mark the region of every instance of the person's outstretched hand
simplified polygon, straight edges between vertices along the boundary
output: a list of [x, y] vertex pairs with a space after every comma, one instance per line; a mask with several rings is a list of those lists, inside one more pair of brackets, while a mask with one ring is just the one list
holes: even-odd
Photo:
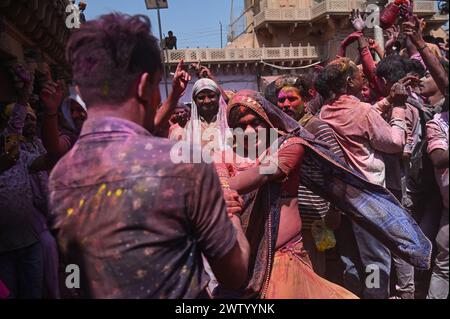
[[360, 12], [359, 9], [353, 9], [351, 13], [351, 22], [355, 31], [360, 31], [362, 32], [365, 28], [366, 27], [365, 22], [362, 17]]
[[393, 85], [391, 89], [390, 94], [388, 97], [389, 102], [394, 106], [404, 106], [407, 101], [408, 97], [408, 93], [405, 86], [399, 82], [398, 82]]
[[191, 77], [183, 68], [184, 64], [184, 63], [183, 59], [178, 63], [174, 76], [172, 86], [173, 93], [175, 98], [178, 100], [184, 95]]
[[58, 108], [61, 104], [63, 99], [63, 95], [61, 87], [59, 84], [52, 81], [47, 81], [44, 85], [40, 93], [40, 98], [43, 104], [45, 111], [49, 114], [57, 114]]
[[423, 30], [425, 26], [424, 19], [419, 19], [415, 14], [412, 21], [404, 22], [402, 25], [404, 34], [408, 36], [414, 45], [419, 45], [422, 41], [423, 43]]
[[396, 42], [397, 41], [400, 34], [400, 29], [398, 25], [393, 25], [393, 26], [385, 30], [385, 35], [387, 38], [387, 40], [385, 44], [385, 48], [391, 48]]

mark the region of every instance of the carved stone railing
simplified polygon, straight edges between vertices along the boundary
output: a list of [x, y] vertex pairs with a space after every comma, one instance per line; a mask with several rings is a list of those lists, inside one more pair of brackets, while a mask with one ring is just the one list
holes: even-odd
[[444, 23], [449, 21], [449, 15], [438, 14], [434, 14], [429, 20], [431, 22], [433, 22]]
[[[267, 2], [263, 1], [262, 4], [266, 6], [261, 8], [261, 12], [256, 15], [254, 21], [255, 29], [266, 23], [275, 22], [309, 22], [327, 15], [334, 15], [349, 14], [352, 9], [359, 9], [364, 10], [368, 1], [362, 0], [322, 0], [324, 1], [310, 7], [300, 8], [267, 8]], [[415, 1], [414, 12], [420, 15], [427, 15], [431, 16], [437, 14], [436, 2], [432, 1]], [[433, 20], [439, 21], [443, 20], [443, 17], [438, 17]]]
[[246, 63], [251, 62], [256, 62], [261, 60], [268, 61], [284, 61], [307, 60], [312, 60], [319, 59], [320, 55], [318, 47], [310, 45], [305, 46], [289, 47], [248, 48], [204, 49], [196, 49], [170, 50], [165, 54], [167, 63], [172, 64], [178, 63], [182, 59], [188, 63], [196, 62], [219, 63], [224, 63], [228, 62], [237, 63], [242, 62]]
[[428, 14], [432, 15], [437, 13], [436, 1], [415, 1], [414, 4], [414, 12], [418, 14]]
[[308, 22], [316, 19], [324, 15], [331, 14], [348, 14], [353, 9], [364, 9], [365, 0], [326, 0], [311, 7], [299, 8], [265, 8], [255, 16], [255, 28], [257, 28], [264, 23], [269, 22]]

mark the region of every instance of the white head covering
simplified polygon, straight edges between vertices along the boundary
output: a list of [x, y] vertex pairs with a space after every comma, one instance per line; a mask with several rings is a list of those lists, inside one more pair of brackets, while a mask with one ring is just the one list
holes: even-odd
[[74, 87], [70, 85], [69, 90], [69, 94], [70, 94], [63, 102], [61, 106], [61, 110], [64, 118], [67, 123], [67, 124], [71, 129], [76, 130], [76, 128], [70, 112], [70, 100], [72, 100], [76, 102], [82, 107], [85, 112], [87, 112], [87, 108], [85, 103], [77, 93]]
[[219, 102], [219, 108], [217, 116], [217, 120], [219, 125], [219, 146], [221, 150], [225, 149], [226, 143], [227, 130], [229, 129], [227, 121], [227, 114], [226, 116], [227, 105], [216, 82], [212, 80], [207, 78], [203, 78], [198, 80], [193, 87], [192, 96], [191, 115], [191, 119], [186, 128], [187, 130], [187, 140], [193, 143], [198, 145], [202, 145], [201, 140], [202, 136], [201, 128], [200, 119], [197, 106], [195, 102], [195, 97], [201, 92], [205, 90], [209, 90], [217, 93], [220, 97]]

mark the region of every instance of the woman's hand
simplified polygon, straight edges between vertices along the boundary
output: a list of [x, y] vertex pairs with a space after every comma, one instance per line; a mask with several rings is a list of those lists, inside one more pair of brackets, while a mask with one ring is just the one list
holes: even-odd
[[231, 189], [228, 188], [223, 190], [224, 194], [224, 197], [227, 209], [227, 213], [230, 218], [235, 215], [237, 214], [241, 214], [242, 213], [243, 201], [242, 197], [235, 191]]

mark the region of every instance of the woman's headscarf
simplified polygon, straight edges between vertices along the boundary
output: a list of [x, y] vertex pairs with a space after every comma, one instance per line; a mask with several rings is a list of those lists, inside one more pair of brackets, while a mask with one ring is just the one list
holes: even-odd
[[[370, 183], [366, 179], [343, 163], [338, 157], [315, 140], [314, 136], [301, 127], [298, 123], [264, 98], [260, 93], [248, 90], [238, 92], [231, 100], [228, 109], [228, 116], [233, 108], [240, 107], [249, 108], [257, 114], [272, 127], [276, 128], [285, 139], [291, 136], [301, 137], [301, 142], [305, 149], [305, 153], [300, 172], [302, 184], [326, 200], [332, 203], [349, 217], [368, 231], [386, 245], [389, 249], [409, 263], [420, 269], [429, 269], [431, 260], [431, 243], [421, 230], [417, 224], [391, 193], [381, 186]], [[264, 277], [261, 273], [256, 272], [250, 282], [256, 289], [260, 288]], [[272, 210], [273, 221], [280, 220], [277, 212]], [[276, 239], [277, 231], [272, 223], [272, 239]], [[256, 265], [257, 269], [264, 271], [265, 267]], [[258, 261], [264, 260], [263, 256], [259, 256]], [[270, 203], [272, 208], [278, 205]]]
[[301, 137], [306, 141], [311, 142], [326, 147], [326, 144], [316, 140], [313, 134], [310, 133], [302, 127], [292, 118], [270, 102], [260, 93], [252, 90], [241, 90], [230, 101], [227, 109], [228, 123], [235, 119], [230, 118], [230, 114], [233, 109], [237, 107], [245, 107], [250, 109], [258, 115], [272, 128], [276, 129], [281, 136], [288, 135]]
[[87, 112], [87, 108], [86, 105], [79, 95], [78, 95], [73, 87], [70, 87], [69, 90], [70, 95], [64, 100], [61, 106], [61, 111], [67, 128], [73, 131], [76, 131], [76, 127], [71, 115], [70, 105], [71, 101], [72, 100], [76, 102], [82, 107], [85, 112]]
[[219, 106], [218, 110], [217, 119], [219, 127], [220, 138], [219, 143], [220, 149], [224, 149], [226, 145], [226, 139], [228, 127], [227, 118], [226, 113], [227, 105], [216, 82], [208, 78], [200, 79], [194, 84], [192, 94], [191, 115], [191, 119], [187, 126], [187, 140], [194, 143], [198, 145], [202, 145], [201, 141], [200, 116], [199, 118], [198, 108], [195, 102], [196, 96], [203, 91], [208, 90], [212, 91], [219, 95]]

